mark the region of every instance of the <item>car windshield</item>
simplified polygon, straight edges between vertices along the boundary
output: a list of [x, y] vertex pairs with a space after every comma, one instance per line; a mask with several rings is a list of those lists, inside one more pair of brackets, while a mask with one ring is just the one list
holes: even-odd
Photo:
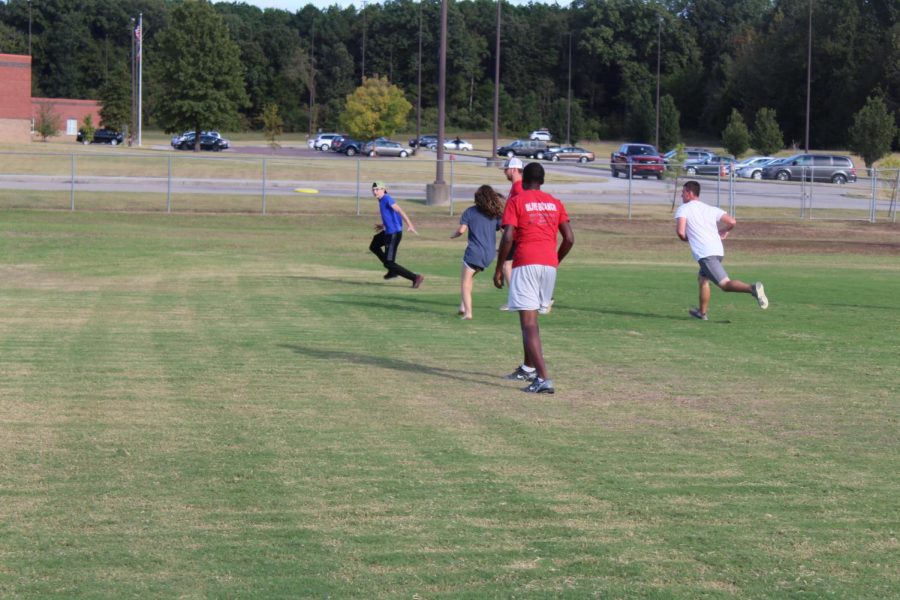
[[647, 146], [629, 146], [627, 152], [628, 154], [633, 155], [654, 155], [655, 153], [651, 147]]

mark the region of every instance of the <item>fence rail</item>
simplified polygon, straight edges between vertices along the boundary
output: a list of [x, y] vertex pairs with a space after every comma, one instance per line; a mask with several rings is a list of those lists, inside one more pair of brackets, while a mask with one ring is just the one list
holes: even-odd
[[[0, 207], [91, 210], [98, 206], [97, 197], [107, 198], [103, 208], [116, 210], [216, 212], [226, 211], [267, 213], [300, 211], [297, 189], [315, 189], [320, 196], [354, 198], [358, 215], [373, 180], [388, 180], [392, 192], [400, 198], [425, 200], [426, 186], [434, 182], [437, 160], [431, 157], [398, 159], [336, 156], [287, 157], [234, 154], [201, 155], [166, 152], [124, 154], [117, 151], [61, 153], [41, 152], [0, 152]], [[547, 175], [547, 190], [567, 202], [619, 205], [630, 219], [636, 206], [675, 206], [681, 184], [688, 179], [698, 179], [703, 187], [702, 199], [735, 214], [753, 209], [766, 209], [766, 218], [802, 219], [887, 220], [896, 223], [900, 169], [860, 169], [857, 179], [843, 184], [831, 183], [811, 169], [795, 181], [748, 180], [721, 173], [709, 176], [687, 176], [668, 169], [662, 182], [652, 174], [630, 173], [618, 165], [621, 177], [612, 178], [608, 161], [581, 164], [543, 162]], [[500, 159], [452, 153], [444, 163], [445, 182], [450, 189], [449, 213], [458, 212], [459, 203], [470, 204], [476, 188], [485, 182], [504, 192], [507, 184], [499, 167]]]

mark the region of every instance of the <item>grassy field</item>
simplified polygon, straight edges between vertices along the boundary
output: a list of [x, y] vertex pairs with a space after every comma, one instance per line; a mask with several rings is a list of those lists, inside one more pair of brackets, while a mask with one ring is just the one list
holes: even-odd
[[751, 298], [714, 291], [709, 323], [686, 317], [696, 295], [695, 266], [665, 213], [624, 221], [594, 206], [570, 206], [577, 245], [560, 271], [554, 312], [541, 320], [544, 349], [558, 394], [537, 399], [502, 378], [521, 358], [516, 315], [496, 310], [505, 299], [484, 274], [476, 278], [474, 321], [457, 320], [458, 274], [464, 241], [447, 239], [457, 223], [440, 208], [406, 204], [421, 234], [404, 238], [399, 262], [427, 276], [421, 290], [381, 278], [382, 270], [367, 250], [376, 207], [355, 218], [351, 200], [334, 200], [293, 216], [123, 214], [114, 212], [3, 211], [0, 229], [0, 598], [896, 598], [900, 592], [899, 420], [900, 233], [895, 224], [743, 222], [729, 239], [727, 267], [735, 278], [765, 281], [772, 307], [762, 312]]

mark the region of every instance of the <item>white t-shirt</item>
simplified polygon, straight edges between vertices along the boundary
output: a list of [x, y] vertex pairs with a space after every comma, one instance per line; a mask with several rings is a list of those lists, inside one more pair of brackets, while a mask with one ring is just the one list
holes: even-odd
[[676, 220], [682, 217], [686, 219], [686, 233], [695, 261], [710, 256], [724, 256], [724, 249], [718, 228], [718, 220], [727, 213], [720, 209], [706, 204], [698, 200], [694, 200], [680, 205], [675, 214]]

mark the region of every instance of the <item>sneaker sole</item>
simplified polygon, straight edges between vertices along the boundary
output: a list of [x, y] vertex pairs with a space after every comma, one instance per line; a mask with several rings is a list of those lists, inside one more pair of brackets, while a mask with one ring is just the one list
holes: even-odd
[[764, 290], [764, 286], [760, 283], [757, 283], [755, 287], [757, 295], [757, 300], [760, 308], [764, 310], [768, 308], [769, 303], [766, 295]]

